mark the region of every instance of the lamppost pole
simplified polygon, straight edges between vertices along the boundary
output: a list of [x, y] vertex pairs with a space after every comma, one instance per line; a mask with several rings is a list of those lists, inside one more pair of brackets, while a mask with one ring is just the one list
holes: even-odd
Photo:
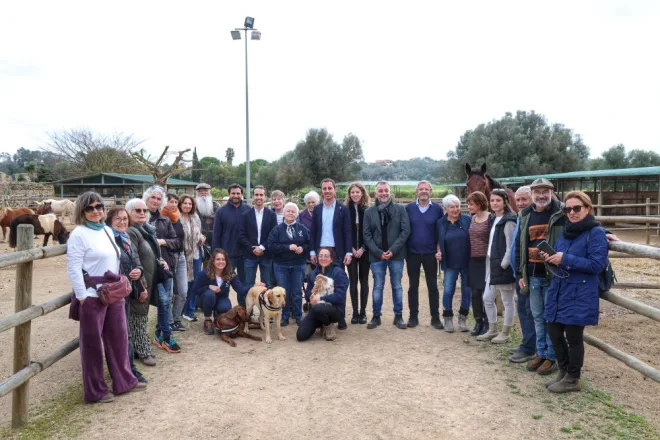
[[250, 161], [249, 134], [249, 99], [248, 76], [248, 30], [252, 30], [251, 38], [254, 40], [259, 40], [261, 33], [257, 30], [253, 28], [254, 22], [254, 17], [246, 17], [243, 28], [235, 28], [231, 33], [233, 40], [241, 40], [241, 35], [240, 31], [244, 31], [245, 41], [245, 99], [246, 121], [246, 202], [250, 203], [251, 184]]

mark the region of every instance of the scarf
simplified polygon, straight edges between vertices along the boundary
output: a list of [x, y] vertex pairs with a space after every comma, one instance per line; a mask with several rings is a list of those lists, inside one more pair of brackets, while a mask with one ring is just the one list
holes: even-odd
[[96, 223], [94, 222], [86, 221], [84, 225], [91, 229], [96, 231], [100, 231], [103, 230], [106, 225], [104, 222], [100, 222]]
[[582, 220], [575, 223], [568, 221], [564, 224], [563, 236], [568, 240], [572, 240], [576, 238], [584, 232], [592, 229], [601, 225], [596, 221], [593, 215], [589, 214]]
[[389, 198], [387, 202], [383, 203], [377, 202], [377, 209], [379, 214], [381, 218], [381, 225], [388, 224], [392, 217], [390, 211], [389, 207], [390, 208], [392, 204], [392, 198]]
[[148, 241], [150, 245], [153, 252], [157, 259], [161, 259], [162, 257], [160, 249], [160, 246], [157, 241], [156, 234], [156, 227], [146, 222], [142, 225], [133, 222], [132, 226], [141, 234], [144, 239]]
[[180, 213], [178, 210], [174, 211], [171, 211], [165, 208], [160, 211], [161, 215], [168, 217], [173, 225], [177, 223], [179, 220]]
[[201, 221], [198, 215], [195, 213], [189, 215], [186, 220], [186, 216], [182, 216], [181, 220], [184, 231], [184, 253], [186, 261], [188, 282], [194, 280], [193, 265], [193, 260], [198, 257], [199, 242], [202, 235], [201, 230]]
[[292, 224], [287, 224], [285, 221], [286, 227], [286, 231], [288, 236], [290, 240], [293, 240], [295, 232], [295, 228], [294, 227], [296, 223], [295, 222]]
[[119, 238], [121, 244], [124, 250], [129, 254], [131, 253], [131, 242], [129, 237], [127, 233], [125, 232], [121, 233], [117, 231], [113, 228], [111, 227], [112, 230], [115, 238]]

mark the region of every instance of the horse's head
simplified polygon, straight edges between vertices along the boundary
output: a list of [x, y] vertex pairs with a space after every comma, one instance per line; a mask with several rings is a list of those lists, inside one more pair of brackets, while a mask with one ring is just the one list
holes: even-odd
[[66, 244], [68, 240], [69, 236], [69, 232], [66, 228], [59, 220], [55, 220], [54, 230], [55, 228], [54, 234], [57, 238], [59, 244]]
[[467, 162], [465, 168], [467, 178], [466, 182], [467, 190], [467, 195], [477, 191], [484, 193], [488, 197], [490, 193], [492, 178], [491, 180], [486, 171], [487, 168], [485, 162], [479, 170], [473, 170]]

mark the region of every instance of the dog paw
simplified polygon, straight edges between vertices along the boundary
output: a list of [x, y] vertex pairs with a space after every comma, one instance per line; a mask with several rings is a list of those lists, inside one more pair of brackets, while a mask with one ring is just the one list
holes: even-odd
[[267, 344], [271, 344], [272, 343], [272, 339], [271, 338], [267, 338], [266, 341]]
[[231, 341], [229, 345], [232, 347], [236, 347], [237, 345], [235, 342]]
[[281, 335], [277, 338], [282, 341], [286, 340], [286, 338], [282, 335]]

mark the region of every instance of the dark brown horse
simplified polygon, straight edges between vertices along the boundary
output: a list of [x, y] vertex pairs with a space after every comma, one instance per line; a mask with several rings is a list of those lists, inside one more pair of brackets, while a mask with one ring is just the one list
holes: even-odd
[[3, 241], [6, 241], [6, 228], [10, 227], [11, 221], [16, 217], [23, 214], [35, 214], [34, 210], [27, 208], [19, 208], [15, 209], [9, 208], [0, 208], [0, 227], [2, 230]]
[[52, 202], [44, 202], [41, 204], [37, 205], [36, 212], [37, 215], [43, 215], [54, 212], [53, 211], [51, 203]]
[[61, 222], [56, 218], [55, 214], [38, 215], [34, 214], [24, 214], [14, 218], [10, 225], [9, 247], [16, 248], [16, 238], [18, 225], [23, 224], [31, 224], [34, 228], [34, 235], [44, 235], [44, 239], [43, 246], [47, 246], [50, 236], [53, 235], [59, 244], [65, 244], [69, 238], [69, 233]]
[[514, 192], [490, 176], [487, 172], [487, 167], [484, 162], [479, 170], [473, 170], [467, 162], [465, 168], [467, 178], [466, 183], [468, 195], [476, 191], [479, 191], [485, 194], [488, 200], [490, 200], [490, 194], [492, 190], [498, 188], [503, 189], [506, 191], [509, 198], [509, 203], [514, 212], [518, 211], [515, 201], [515, 196]]

